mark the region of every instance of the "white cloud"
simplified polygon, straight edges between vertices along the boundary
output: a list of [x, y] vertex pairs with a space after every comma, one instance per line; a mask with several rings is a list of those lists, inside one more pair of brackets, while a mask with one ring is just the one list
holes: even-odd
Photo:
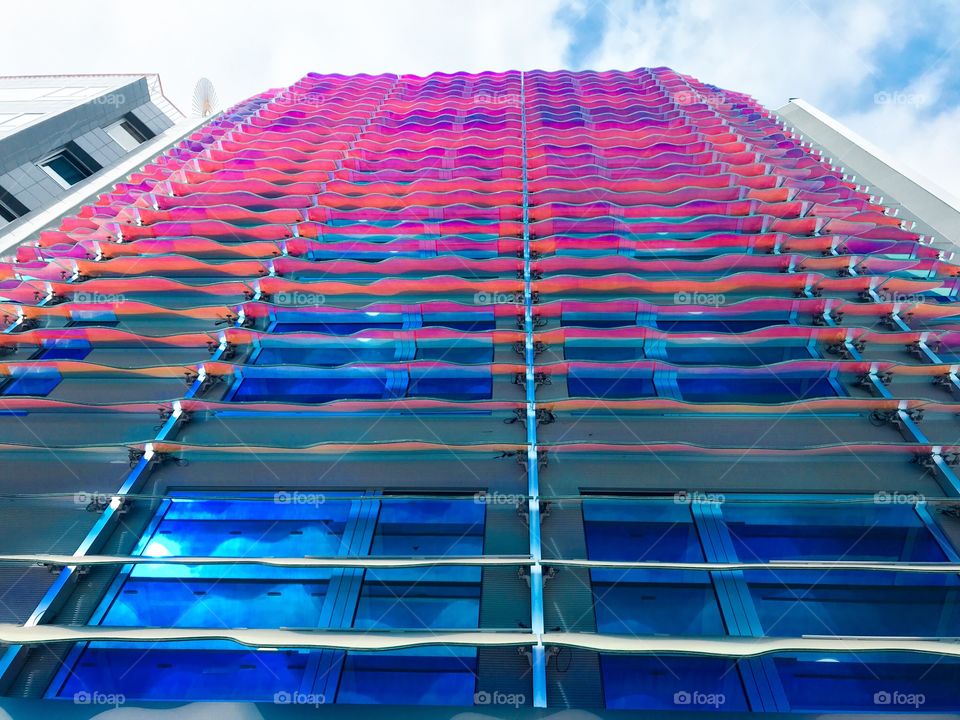
[[[734, 4], [704, 0], [684, 0], [670, 4], [624, 0], [597, 1], [592, 8], [611, 14], [608, 29], [595, 52], [584, 60], [587, 65], [598, 69], [666, 65], [711, 84], [751, 94], [763, 104], [776, 110], [791, 97], [804, 97], [904, 163], [960, 196], [960, 145], [955, 140], [960, 108], [943, 107], [938, 101], [949, 73], [958, 73], [948, 50], [940, 56], [940, 66], [906, 87], [887, 87], [890, 96], [921, 94], [927, 103], [872, 103], [872, 94], [863, 91], [878, 82], [875, 58], [900, 49], [923, 25], [924, 18], [917, 4], [903, 1], [879, 3], [858, 0], [830, 3], [740, 1]], [[928, 13], [935, 16], [942, 36], [953, 43], [960, 30], [960, 9], [954, 4], [925, 5]], [[852, 113], [847, 107], [852, 97], [868, 97], [866, 108]]]
[[[802, 95], [815, 104], [858, 83], [864, 75], [875, 71], [869, 55], [880, 42], [892, 41], [896, 29], [891, 21], [896, 5], [879, 6], [862, 0], [833, 4], [823, 12], [814, 12], [803, 2], [785, 3], [755, 2], [722, 3], [700, 0], [686, 0], [666, 6], [659, 3], [634, 4], [628, 0], [612, 0], [604, 5], [613, 19], [598, 51], [589, 60], [589, 65], [599, 68], [666, 65], [710, 83], [749, 93], [768, 106], [779, 106], [790, 96]], [[843, 41], [839, 41], [837, 28], [844, 28]]]
[[[666, 65], [710, 83], [752, 94], [769, 107], [777, 108], [792, 96], [803, 96], [911, 166], [956, 192], [960, 186], [960, 148], [953, 138], [959, 111], [937, 103], [944, 82], [958, 71], [948, 53], [926, 81], [931, 105], [873, 105], [851, 112], [848, 101], [876, 82], [875, 57], [897, 50], [933, 16], [946, 39], [960, 36], [960, 7], [950, 0], [923, 5], [924, 14], [912, 0], [823, 2], [800, 0], [794, 2], [685, 0], [670, 3], [621, 0], [420, 0], [404, 3], [382, 0], [356, 0], [340, 3], [291, 0], [280, 3], [216, 0], [199, 3], [174, 0], [156, 6], [112, 0], [88, 0], [76, 3], [11, 3], [4, 8], [4, 25], [0, 33], [0, 69], [6, 74], [111, 72], [160, 72], [169, 97], [189, 111], [193, 86], [201, 75], [211, 78], [224, 105], [269, 88], [289, 85], [307, 72], [412, 72], [561, 67], [575, 33], [589, 25], [569, 27], [558, 20], [558, 10], [609, 14], [606, 32], [585, 64], [598, 69]], [[892, 93], [910, 88], [889, 87]]]
[[873, 104], [859, 111], [839, 116], [839, 120], [865, 137], [899, 161], [914, 169], [956, 197], [960, 197], [960, 144], [957, 140], [957, 133], [960, 126], [960, 106], [944, 107], [939, 101], [948, 78], [946, 67], [922, 76], [905, 88], [877, 93]]
[[189, 109], [194, 84], [202, 75], [212, 79], [222, 103], [232, 103], [268, 88], [287, 86], [308, 72], [407, 72], [504, 70], [513, 67], [561, 67], [569, 35], [554, 18], [560, 0], [540, 0], [520, 3], [509, 0], [473, 0], [453, 3], [442, 0], [423, 0], [407, 3], [379, 0], [336, 3], [289, 0], [282, 2], [208, 0], [201, 2], [170, 0], [159, 5], [105, 0], [87, 0], [70, 4], [12, 3], [4, 7], [4, 21], [0, 36], [0, 73], [11, 74], [114, 72], [159, 72], [169, 97], [184, 109]]

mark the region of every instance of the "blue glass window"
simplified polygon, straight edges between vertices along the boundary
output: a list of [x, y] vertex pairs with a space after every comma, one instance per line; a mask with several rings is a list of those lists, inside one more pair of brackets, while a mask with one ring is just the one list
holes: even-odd
[[490, 371], [469, 372], [465, 369], [454, 371], [444, 368], [422, 370], [416, 369], [411, 372], [410, 384], [407, 392], [407, 396], [459, 400], [469, 400], [490, 399], [493, 391], [493, 379]]
[[818, 654], [800, 653], [775, 657], [774, 662], [792, 711], [835, 711], [908, 714], [950, 711], [955, 713], [960, 707], [957, 689], [960, 685], [960, 663], [957, 658], [945, 657], [932, 658], [923, 654], [897, 653]]
[[[384, 569], [314, 568], [284, 569], [263, 565], [137, 565], [126, 567], [92, 619], [95, 624], [123, 626], [298, 628], [354, 627], [364, 629], [449, 630], [478, 628], [482, 568], [465, 566]], [[192, 641], [159, 645], [103, 642], [76, 645], [49, 693], [66, 698], [82, 691], [117, 692], [135, 700], [271, 700], [275, 693], [309, 691], [326, 702], [472, 705], [476, 674], [476, 648], [420, 648], [403, 652], [345, 653], [341, 650], [256, 652], [225, 641]], [[188, 499], [166, 501], [140, 543], [139, 554], [154, 557], [197, 555], [244, 557], [280, 557], [366, 555], [429, 557], [482, 555], [486, 506], [467, 499], [345, 498], [343, 493], [278, 493], [258, 501]]]
[[494, 359], [494, 345], [491, 340], [484, 338], [465, 338], [461, 337], [441, 343], [434, 341], [418, 342], [416, 356], [417, 360], [430, 360], [462, 364], [474, 364], [491, 363]]
[[[956, 603], [960, 582], [954, 575], [856, 571], [793, 571], [785, 572], [749, 571], [744, 576], [765, 635], [802, 635], [807, 634], [940, 636], [957, 632], [960, 620]], [[946, 553], [911, 505], [881, 505], [823, 504], [797, 505], [768, 503], [753, 505], [727, 502], [722, 514], [740, 560], [818, 560], [947, 562]]]
[[635, 371], [615, 369], [609, 370], [571, 367], [567, 379], [568, 394], [572, 397], [621, 398], [639, 398], [656, 396], [656, 390], [651, 371]]
[[919, 518], [913, 506], [904, 504], [802, 503], [748, 503], [726, 502], [722, 509], [724, 523], [729, 530], [737, 554], [743, 561], [762, 561], [790, 559], [815, 560], [850, 560], [943, 562], [948, 559], [936, 539]]
[[141, 566], [135, 568], [105, 615], [102, 624], [120, 626], [189, 627], [311, 628], [316, 626], [323, 609], [331, 571], [301, 570], [280, 572], [272, 568], [256, 566], [169, 566], [168, 572], [158, 572], [163, 566]]
[[270, 328], [271, 332], [281, 333], [308, 332], [341, 336], [354, 334], [364, 330], [373, 329], [404, 329], [403, 319], [392, 319], [388, 316], [381, 318], [365, 318], [350, 319], [353, 317], [328, 316], [316, 314], [307, 315], [305, 312], [300, 320], [291, 319], [277, 322]]
[[418, 648], [400, 652], [378, 653], [351, 653], [346, 656], [336, 702], [358, 704], [473, 705], [476, 684], [477, 662], [475, 648]]
[[484, 505], [465, 499], [396, 499], [392, 498], [382, 503], [370, 551], [372, 555], [436, 556], [463, 555], [481, 555], [483, 551], [484, 519]]
[[[324, 347], [316, 344], [297, 346], [264, 346], [251, 357], [250, 364], [263, 365], [300, 365], [320, 367], [334, 367], [355, 363], [389, 363], [398, 359], [398, 343], [393, 340], [381, 340], [367, 341], [362, 337], [353, 342], [346, 341], [342, 344]], [[416, 355], [405, 359], [430, 360], [461, 364], [491, 363], [493, 359], [493, 344], [489, 342], [479, 343], [456, 339], [444, 343], [420, 344], [416, 345]]]
[[777, 325], [792, 324], [787, 317], [779, 318], [723, 317], [713, 318], [702, 316], [680, 317], [659, 316], [656, 321], [656, 327], [663, 331], [676, 333], [703, 331], [721, 333], [744, 333], [763, 328]]
[[960, 635], [960, 581], [957, 576], [934, 573], [855, 571], [792, 570], [788, 572], [748, 571], [743, 575], [765, 636], [831, 635], [864, 636], [883, 634], [893, 636], [935, 637]]
[[[669, 570], [615, 569], [590, 569], [597, 631], [616, 634], [636, 634], [721, 635], [725, 632], [714, 590], [708, 573]], [[681, 562], [703, 562], [705, 558], [700, 546], [689, 507], [668, 501], [635, 503], [597, 500], [584, 502], [583, 511], [588, 558], [603, 560]]]
[[490, 399], [493, 391], [493, 378], [488, 368], [444, 367], [415, 367], [410, 370], [385, 367], [369, 367], [357, 366], [330, 370], [323, 369], [297, 370], [292, 368], [260, 369], [248, 368], [227, 396], [228, 400], [240, 402], [268, 401], [308, 403], [325, 402], [343, 399], [375, 399], [397, 397], [423, 397], [462, 400]]
[[289, 346], [263, 347], [252, 357], [251, 364], [262, 365], [301, 365], [323, 367], [333, 367], [360, 362], [389, 362], [394, 359], [396, 350], [392, 341], [375, 345], [345, 345], [326, 347], [312, 346]]
[[641, 360], [645, 357], [642, 341], [618, 342], [608, 339], [600, 343], [593, 341], [589, 343], [567, 340], [564, 345], [564, 358], [568, 360], [587, 360], [617, 362]]
[[[356, 627], [372, 628], [379, 626], [420, 629], [462, 629], [479, 627], [481, 568], [464, 566], [402, 569], [366, 570], [355, 622]], [[430, 499], [404, 500], [392, 499], [382, 504], [370, 550], [371, 555], [399, 555], [417, 557], [479, 556], [483, 554], [484, 505], [464, 500]]]
[[620, 501], [596, 499], [583, 501], [583, 514], [588, 556], [593, 559], [631, 561], [698, 562], [704, 559], [689, 506], [669, 500]]
[[91, 352], [92, 348], [90, 342], [82, 339], [60, 339], [45, 341], [39, 358], [46, 360], [64, 359], [77, 360], [82, 360]]
[[630, 710], [743, 711], [747, 710], [746, 695], [734, 661], [716, 658], [661, 655], [653, 656], [602, 655], [600, 659], [605, 704], [608, 709]]
[[4, 384], [0, 386], [0, 392], [6, 396], [31, 396], [44, 397], [61, 382], [62, 377], [56, 369], [37, 366], [26, 368], [22, 373], [6, 380]]
[[496, 326], [496, 320], [493, 312], [473, 312], [459, 314], [447, 313], [425, 314], [423, 318], [423, 327], [439, 327], [467, 332], [481, 332], [494, 330]]
[[[807, 635], [941, 637], [960, 634], [960, 580], [954, 574], [859, 570], [790, 569], [709, 572], [666, 569], [594, 569], [590, 571], [597, 631], [607, 633], [701, 637], [735, 634], [794, 637]], [[812, 560], [946, 562], [949, 555], [913, 504], [754, 500], [732, 498], [704, 502], [677, 500], [583, 500], [583, 521], [589, 559], [668, 562]], [[868, 669], [843, 653], [819, 658], [800, 655], [778, 657], [774, 668], [782, 677], [792, 710], [873, 710], [872, 693], [923, 693], [925, 674], [939, 663], [921, 656], [878, 654]], [[631, 672], [658, 672], [649, 659], [604, 657], [600, 660], [608, 708], [669, 708], [673, 703], [647, 675], [631, 684], [624, 678]], [[674, 671], [661, 681], [678, 692], [725, 693], [729, 701], [731, 692], [695, 675], [687, 679], [671, 658], [660, 657]], [[939, 709], [960, 705], [935, 687]], [[685, 708], [729, 710], [742, 708], [738, 701], [715, 708]], [[952, 677], [956, 663], [940, 671]], [[703, 657], [697, 663], [720, 663]]]
[[284, 401], [306, 403], [326, 402], [342, 399], [377, 399], [387, 397], [387, 381], [385, 376], [372, 371], [354, 370], [344, 372], [337, 376], [319, 377], [297, 377], [289, 372], [280, 377], [258, 376], [244, 376], [230, 399], [240, 402]]
[[298, 309], [278, 309], [271, 314], [274, 319], [270, 327], [271, 332], [281, 333], [298, 332], [308, 332], [342, 336], [349, 335], [368, 329], [402, 329], [409, 324], [403, 314], [395, 312], [363, 311], [323, 312], [306, 311]]
[[308, 554], [320, 556], [339, 554], [345, 529], [352, 512], [351, 502], [337, 499], [333, 494], [304, 493], [300, 495], [316, 502], [298, 502], [288, 501], [293, 495], [278, 495], [279, 502], [259, 501], [196, 500], [171, 502], [153, 533], [148, 536], [142, 554], [151, 557], [194, 555], [259, 557], [264, 556], [300, 556]]
[[560, 322], [561, 326], [568, 327], [605, 328], [630, 327], [637, 325], [635, 312], [623, 313], [616, 313], [612, 312], [608, 314], [584, 313], [562, 312]]
[[82, 327], [87, 326], [110, 327], [114, 327], [119, 325], [119, 320], [113, 311], [107, 310], [71, 310], [71, 319], [68, 323], [68, 326], [77, 326]]
[[353, 626], [366, 629], [380, 628], [449, 630], [476, 629], [479, 625], [481, 567], [458, 567], [410, 568], [398, 569], [370, 569], [366, 571]]
[[734, 401], [746, 403], [782, 403], [811, 398], [841, 396], [846, 394], [835, 380], [825, 376], [813, 377], [803, 377], [777, 376], [772, 373], [768, 375], [735, 376], [716, 374], [699, 377], [685, 377], [681, 374], [677, 379], [677, 384], [684, 400], [692, 402], [717, 402]]
[[160, 701], [233, 700], [272, 702], [278, 692], [288, 692], [301, 686], [308, 657], [307, 653], [289, 650], [276, 652], [255, 651], [227, 643], [177, 643], [175, 647], [166, 645], [91, 643], [69, 673], [63, 678], [56, 697], [70, 699], [81, 693], [123, 694], [127, 699]]
[[496, 328], [496, 318], [492, 311], [478, 311], [472, 310], [459, 313], [432, 313], [403, 315], [399, 313], [388, 313], [373, 311], [338, 313], [327, 313], [284, 311], [276, 312], [276, 320], [271, 327], [271, 331], [279, 333], [300, 332], [311, 332], [335, 335], [351, 335], [366, 329], [393, 329], [397, 330], [424, 327], [438, 327], [469, 332], [491, 331]]
[[[960, 677], [960, 662], [950, 657], [933, 658], [920, 653], [859, 653], [853, 654], [785, 653], [771, 656], [768, 661], [670, 655], [646, 656], [600, 655], [600, 663], [605, 705], [611, 709], [695, 711], [702, 712], [770, 711], [777, 697], [782, 708], [794, 712], [850, 712], [910, 714], [936, 712], [955, 712], [960, 705], [956, 693]], [[757, 670], [772, 672], [771, 686], [762, 688], [754, 683]]]
[[772, 364], [798, 359], [810, 359], [812, 355], [805, 345], [778, 346], [766, 345], [719, 345], [712, 343], [699, 345], [667, 345], [665, 358], [670, 364], [685, 365], [757, 366]]
[[670, 570], [653, 570], [591, 569], [591, 578], [597, 629], [600, 633], [641, 635], [721, 636], [726, 633], [714, 588], [708, 573]]
[[37, 164], [41, 167], [63, 187], [68, 188], [78, 183], [94, 173], [85, 167], [83, 163], [68, 150], [63, 150]]

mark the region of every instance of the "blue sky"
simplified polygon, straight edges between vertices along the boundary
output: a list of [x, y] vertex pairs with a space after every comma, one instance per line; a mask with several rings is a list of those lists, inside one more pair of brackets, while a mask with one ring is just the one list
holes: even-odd
[[747, 92], [774, 109], [793, 96], [804, 97], [901, 161], [955, 194], [960, 196], [960, 48], [960, 2], [932, 0], [869, 2], [863, 0], [760, 2], [621, 0], [566, 0], [557, 11], [558, 22], [570, 32], [563, 59], [569, 67], [621, 67], [631, 64], [665, 64], [711, 83]]
[[203, 3], [170, 0], [160, 6], [115, 0], [89, 0], [71, 4], [17, 3], [5, 7], [5, 22], [0, 31], [0, 74], [21, 74], [159, 71], [170, 98], [188, 110], [193, 86], [202, 75], [211, 78], [224, 105], [263, 89], [287, 85], [306, 72], [414, 72], [495, 69], [626, 68], [666, 65], [715, 85], [748, 93], [775, 110], [793, 96], [803, 97], [955, 195], [960, 195], [960, 6], [959, 0], [736, 0], [410, 0], [351, 0], [344, 2], [288, 0], [278, 5], [249, 0], [207, 0]]

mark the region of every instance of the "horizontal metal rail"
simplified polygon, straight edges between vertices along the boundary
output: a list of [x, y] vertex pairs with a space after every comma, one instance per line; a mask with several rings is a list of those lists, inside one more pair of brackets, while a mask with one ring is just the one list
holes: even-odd
[[151, 565], [199, 565], [226, 566], [245, 565], [290, 568], [406, 568], [452, 566], [530, 566], [539, 563], [551, 567], [598, 569], [702, 571], [707, 572], [745, 570], [770, 571], [793, 571], [806, 570], [899, 572], [953, 574], [960, 573], [960, 562], [918, 562], [823, 560], [778, 560], [766, 562], [677, 562], [597, 560], [572, 558], [534, 558], [530, 556], [512, 555], [418, 557], [364, 557], [336, 556], [322, 557], [168, 556], [159, 557], [116, 555], [87, 555], [80, 557], [62, 554], [1, 554], [0, 563], [26, 563], [55, 567], [70, 566]]
[[[255, 648], [273, 650], [278, 648], [331, 649], [362, 651], [386, 651], [435, 646], [499, 647], [536, 645], [539, 637], [537, 633], [510, 631], [449, 631], [376, 633], [367, 631], [222, 628], [168, 628], [42, 625], [25, 626], [0, 623], [0, 642], [23, 646], [67, 642], [168, 643], [228, 641]], [[939, 639], [918, 637], [902, 638], [847, 636], [813, 636], [774, 638], [756, 637], [641, 637], [571, 632], [547, 632], [542, 635], [543, 646], [559, 646], [606, 653], [642, 654], [689, 654], [736, 658], [753, 657], [774, 653], [819, 652], [859, 653], [864, 652], [913, 652], [960, 658], [960, 638]]]

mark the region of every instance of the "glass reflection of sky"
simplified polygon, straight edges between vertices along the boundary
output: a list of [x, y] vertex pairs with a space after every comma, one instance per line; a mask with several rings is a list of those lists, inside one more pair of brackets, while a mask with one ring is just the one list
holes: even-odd
[[[252, 564], [208, 565], [136, 565], [121, 579], [102, 608], [100, 623], [104, 626], [206, 628], [351, 628], [375, 630], [467, 630], [479, 627], [482, 568], [472, 566], [373, 569], [327, 568], [284, 568]], [[269, 699], [272, 692], [299, 686], [310, 663], [332, 662], [340, 681], [336, 702], [407, 702], [423, 704], [471, 704], [475, 681], [477, 650], [435, 648], [372, 654], [324, 651], [275, 654], [239, 648], [227, 641], [187, 641], [160, 645], [105, 642], [78, 645], [54, 693], [61, 698], [82, 690], [109, 688], [132, 699], [180, 699], [184, 700]], [[389, 498], [347, 499], [315, 494], [316, 503], [277, 503], [271, 498], [229, 501], [194, 499], [167, 502], [141, 546], [143, 556], [291, 557], [351, 555], [430, 556], [483, 554], [485, 507], [467, 498], [457, 500]], [[204, 657], [231, 677], [207, 678]], [[144, 670], [156, 678], [153, 683], [143, 683]], [[331, 692], [329, 685], [320, 685], [316, 692]], [[130, 662], [144, 669], [129, 672]], [[276, 684], [288, 675], [290, 684]]]

